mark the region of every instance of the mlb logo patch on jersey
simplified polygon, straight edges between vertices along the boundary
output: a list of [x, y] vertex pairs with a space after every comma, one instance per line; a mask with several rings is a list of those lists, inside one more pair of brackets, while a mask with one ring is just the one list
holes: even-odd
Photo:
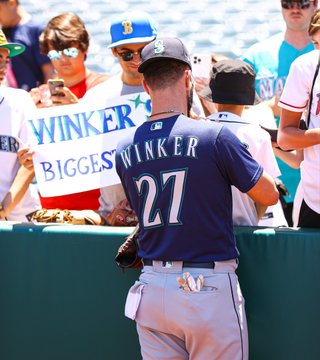
[[158, 121], [160, 122], [156, 122], [152, 124], [151, 125], [150, 130], [153, 131], [161, 130], [163, 126], [163, 122], [162, 122]]

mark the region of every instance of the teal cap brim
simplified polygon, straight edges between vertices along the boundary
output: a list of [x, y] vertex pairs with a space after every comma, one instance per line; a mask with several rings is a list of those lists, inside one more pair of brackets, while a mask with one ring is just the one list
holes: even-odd
[[10, 58], [18, 55], [24, 52], [25, 50], [25, 46], [21, 44], [15, 43], [8, 43], [6, 44], [0, 44], [0, 48], [5, 48], [9, 50], [9, 56]]

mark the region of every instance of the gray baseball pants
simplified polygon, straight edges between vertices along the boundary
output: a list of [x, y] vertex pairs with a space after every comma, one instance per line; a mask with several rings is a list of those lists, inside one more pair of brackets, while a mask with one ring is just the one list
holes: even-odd
[[[136, 320], [142, 355], [144, 360], [248, 360], [248, 340], [246, 319], [243, 299], [235, 270], [237, 266], [236, 260], [229, 260], [215, 263], [215, 269], [182, 267], [182, 261], [177, 261], [166, 263], [159, 261], [154, 261], [152, 266], [144, 266], [138, 282], [133, 285], [129, 292], [126, 305], [126, 316]], [[189, 272], [196, 279], [201, 273], [204, 277], [204, 285], [199, 292], [186, 291], [179, 287], [177, 277], [182, 276], [183, 272]]]

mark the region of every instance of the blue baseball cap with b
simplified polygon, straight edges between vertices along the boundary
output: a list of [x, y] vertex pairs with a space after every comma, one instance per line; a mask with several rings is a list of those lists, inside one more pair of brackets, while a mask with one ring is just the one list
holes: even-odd
[[157, 29], [155, 23], [153, 19], [148, 13], [141, 11], [133, 11], [131, 12], [127, 12], [122, 14], [113, 21], [110, 28], [111, 38], [111, 43], [107, 48], [113, 48], [121, 45], [128, 44], [134, 44], [147, 42], [151, 41], [155, 39], [157, 35]]

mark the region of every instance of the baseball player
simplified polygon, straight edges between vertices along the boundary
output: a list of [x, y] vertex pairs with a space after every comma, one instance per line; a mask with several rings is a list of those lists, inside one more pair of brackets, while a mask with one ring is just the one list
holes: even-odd
[[248, 341], [243, 300], [235, 272], [239, 254], [236, 247], [232, 224], [232, 206], [231, 183], [263, 205], [272, 205], [278, 201], [278, 193], [273, 180], [251, 156], [241, 142], [227, 129], [219, 124], [193, 120], [186, 116], [192, 90], [191, 65], [189, 56], [183, 43], [177, 38], [155, 39], [142, 50], [142, 62], [138, 69], [144, 76], [143, 85], [153, 104], [149, 120], [131, 132], [129, 136], [118, 144], [116, 155], [116, 167], [129, 201], [138, 216], [141, 229], [139, 237], [139, 254], [143, 259], [144, 266], [139, 280], [133, 285], [128, 294], [125, 311], [127, 316], [136, 321], [143, 359], [218, 359], [233, 360], [248, 359]]

